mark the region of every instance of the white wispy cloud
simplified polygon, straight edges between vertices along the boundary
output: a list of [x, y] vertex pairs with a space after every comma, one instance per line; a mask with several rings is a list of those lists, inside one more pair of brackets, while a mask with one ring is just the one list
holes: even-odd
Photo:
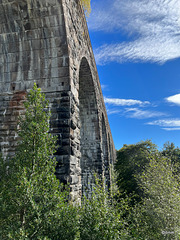
[[170, 96], [166, 98], [166, 102], [167, 101], [171, 103], [175, 103], [174, 104], [180, 105], [180, 94], [175, 94], [177, 95]]
[[157, 120], [146, 123], [149, 125], [156, 125], [161, 127], [165, 127], [174, 129], [176, 129], [171, 127], [173, 127], [180, 128], [180, 119], [159, 119], [161, 120]]
[[[162, 112], [151, 110], [147, 110], [143, 108], [148, 107], [153, 105], [148, 101], [144, 101], [133, 99], [126, 99], [114, 98], [110, 98], [104, 97], [104, 100], [107, 105], [108, 105], [107, 109], [107, 113], [110, 115], [111, 114], [119, 114], [128, 118], [144, 119], [151, 118], [166, 116], [167, 116], [167, 114]], [[112, 106], [116, 106], [116, 108], [110, 107]], [[137, 107], [129, 107], [131, 106], [139, 106]], [[120, 109], [117, 108], [120, 107]]]
[[170, 131], [179, 131], [180, 130], [180, 126], [179, 128], [162, 128], [163, 130]]
[[118, 109], [108, 109], [107, 107], [107, 113], [108, 115], [117, 114], [121, 113], [122, 111]]
[[101, 85], [102, 90], [108, 90], [108, 85], [102, 84]]
[[180, 57], [180, 1], [178, 0], [124, 0], [104, 0], [103, 3], [95, 3], [93, 7], [94, 11], [89, 21], [89, 26], [90, 30], [95, 31], [117, 32], [120, 31], [127, 34], [129, 41], [125, 42], [120, 42], [108, 44], [105, 44], [94, 50], [97, 64], [104, 64], [113, 61], [119, 62], [132, 61], [154, 62], [163, 63], [169, 60]]
[[124, 99], [114, 98], [110, 98], [104, 97], [104, 99], [105, 103], [118, 106], [129, 106], [138, 105], [143, 106], [149, 104], [151, 103], [148, 101], [143, 101], [132, 99]]
[[126, 116], [131, 118], [142, 119], [152, 118], [157, 117], [164, 116], [167, 114], [158, 111], [144, 110], [137, 108], [126, 108], [125, 111]]

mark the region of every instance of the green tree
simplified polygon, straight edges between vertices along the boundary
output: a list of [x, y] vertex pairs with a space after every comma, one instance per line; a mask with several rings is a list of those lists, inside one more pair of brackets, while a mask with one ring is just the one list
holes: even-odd
[[179, 147], [175, 147], [174, 143], [166, 142], [163, 147], [163, 150], [161, 151], [162, 155], [167, 157], [170, 158], [172, 163], [180, 163], [180, 149]]
[[20, 118], [18, 134], [21, 139], [16, 155], [12, 158], [4, 160], [1, 157], [0, 166], [0, 174], [1, 178], [0, 185], [0, 235], [2, 240], [11, 239], [25, 240], [32, 239], [51, 239], [56, 240], [61, 239], [74, 239], [77, 231], [76, 208], [71, 205], [68, 200], [68, 191], [63, 191], [55, 175], [55, 171], [56, 161], [52, 154], [56, 151], [56, 138], [49, 134], [49, 125], [50, 113], [48, 109], [48, 103], [41, 91], [35, 84], [33, 88], [27, 96], [27, 100], [24, 104], [25, 108], [25, 115]]
[[156, 145], [151, 142], [150, 140], [145, 140], [147, 141], [142, 141], [136, 144], [129, 145], [125, 145], [118, 151], [117, 152], [117, 160], [115, 168], [116, 169], [117, 177], [117, 184], [119, 189], [121, 193], [124, 193], [130, 195], [128, 196], [132, 195], [135, 197], [132, 197], [132, 202], [135, 201], [140, 201], [143, 196], [143, 191], [139, 188], [136, 176], [142, 172], [145, 167], [149, 162], [151, 157], [158, 152]]
[[152, 157], [142, 173], [138, 177], [139, 187], [142, 188], [146, 195], [142, 200], [142, 202], [137, 204], [134, 208], [130, 216], [131, 218], [131, 224], [130, 226], [132, 235], [132, 239], [146, 239], [150, 240], [159, 239], [180, 239], [180, 193], [179, 180], [180, 176], [174, 174], [175, 169], [177, 166], [171, 163], [171, 159], [165, 157], [160, 154], [156, 154], [158, 155]]
[[179, 185], [180, 179], [179, 171], [180, 167], [179, 162], [179, 158], [180, 154], [179, 149], [175, 147], [173, 143], [166, 143], [162, 151], [158, 151], [156, 146], [150, 141], [144, 141], [146, 142], [141, 142], [134, 145], [124, 145], [117, 153], [117, 159], [116, 169], [118, 177], [118, 186], [121, 192], [126, 192], [130, 197], [132, 194], [132, 200], [125, 214], [126, 220], [128, 223], [128, 228], [130, 237], [128, 239], [141, 240], [148, 239], [146, 240], [163, 239], [180, 239], [180, 189]]

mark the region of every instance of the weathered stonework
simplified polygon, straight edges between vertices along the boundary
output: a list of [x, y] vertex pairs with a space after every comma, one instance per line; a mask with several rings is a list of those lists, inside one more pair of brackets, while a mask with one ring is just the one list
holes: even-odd
[[82, 191], [89, 195], [91, 191], [93, 183], [93, 171], [105, 176], [108, 186], [110, 183], [110, 165], [115, 161], [115, 152], [100, 85], [85, 18], [83, 10], [78, 0], [0, 0], [0, 149], [4, 156], [15, 154], [14, 153], [18, 137], [15, 131], [17, 123], [18, 116], [23, 110], [22, 102], [26, 96], [26, 92], [33, 87], [35, 81], [49, 99], [52, 114], [51, 121], [51, 132], [58, 135], [59, 143], [60, 147], [56, 155], [58, 163], [56, 171], [57, 177], [64, 182], [70, 182], [73, 198], [80, 198]]

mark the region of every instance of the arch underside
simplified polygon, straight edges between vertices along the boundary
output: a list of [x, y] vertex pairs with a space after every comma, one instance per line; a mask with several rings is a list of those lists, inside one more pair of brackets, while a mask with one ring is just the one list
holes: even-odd
[[94, 86], [92, 77], [89, 65], [86, 59], [83, 58], [80, 66], [79, 79], [79, 102], [80, 120], [81, 124], [80, 131], [80, 135], [81, 141], [80, 139], [81, 158], [80, 163], [81, 169], [81, 173], [82, 193], [90, 194], [92, 191], [92, 187], [94, 180], [94, 173], [102, 174], [101, 154], [100, 145], [100, 136], [99, 127], [98, 114], [97, 103]]
[[[87, 196], [91, 194], [94, 183], [94, 174], [98, 174], [98, 177], [103, 176], [109, 176], [108, 159], [108, 147], [106, 129], [104, 117], [102, 120], [102, 124], [99, 123], [99, 116], [95, 89], [91, 72], [89, 65], [86, 59], [87, 58], [83, 58], [81, 62], [79, 76], [79, 102], [80, 124], [80, 140], [81, 158], [80, 163], [81, 171], [81, 175], [82, 193]], [[106, 178], [106, 183], [109, 187], [109, 177]], [[102, 125], [102, 135], [100, 129]]]
[[108, 143], [107, 134], [105, 122], [104, 116], [102, 113], [102, 123], [101, 127], [102, 133], [102, 145], [103, 161], [103, 169], [105, 185], [108, 190], [110, 187], [110, 165], [109, 160]]

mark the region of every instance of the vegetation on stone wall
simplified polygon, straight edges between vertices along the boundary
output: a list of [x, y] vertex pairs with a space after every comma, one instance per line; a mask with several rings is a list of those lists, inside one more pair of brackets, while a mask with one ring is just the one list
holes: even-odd
[[90, 5], [91, 0], [80, 0], [82, 5], [84, 9], [88, 16], [90, 14], [91, 10], [91, 3]]

